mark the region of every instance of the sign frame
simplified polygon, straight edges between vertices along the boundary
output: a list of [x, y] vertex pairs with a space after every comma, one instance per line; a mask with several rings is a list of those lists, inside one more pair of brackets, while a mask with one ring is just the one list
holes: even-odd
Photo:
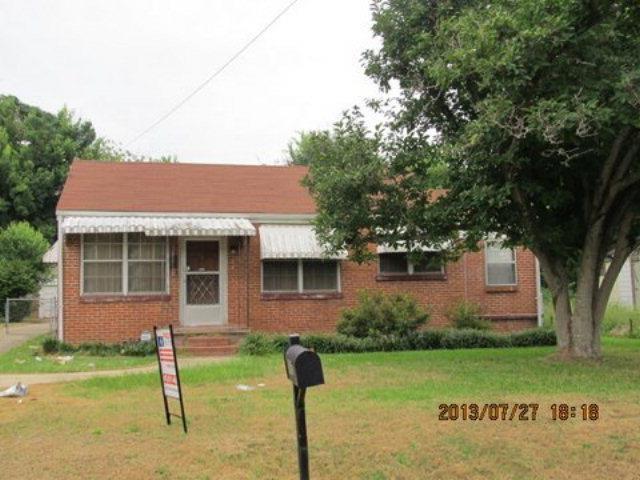
[[[171, 324], [167, 327], [153, 327], [154, 339], [159, 370], [160, 382], [167, 425], [171, 425], [171, 417], [181, 418], [184, 434], [188, 433], [186, 416], [185, 414], [183, 398], [174, 338], [173, 328]], [[166, 374], [171, 375], [175, 375], [176, 384], [177, 388], [173, 395], [167, 395], [167, 389], [164, 376]], [[158, 333], [168, 329], [169, 334], [168, 338], [171, 344], [170, 350], [165, 347], [165, 351], [169, 350], [171, 354], [163, 359], [160, 351], [163, 347], [164, 339], [168, 337], [162, 335], [158, 336]], [[169, 398], [173, 398], [179, 401], [180, 405], [180, 415], [174, 414], [170, 412], [169, 403]], [[169, 374], [164, 370], [169, 370]]]

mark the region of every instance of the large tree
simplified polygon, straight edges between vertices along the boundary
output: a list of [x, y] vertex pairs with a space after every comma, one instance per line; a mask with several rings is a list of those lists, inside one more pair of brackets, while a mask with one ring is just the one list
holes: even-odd
[[91, 122], [75, 118], [66, 107], [54, 114], [21, 102], [14, 96], [0, 95], [0, 229], [13, 221], [27, 221], [39, 230], [50, 240], [55, 236], [55, 207], [70, 165], [74, 158], [81, 158], [110, 161], [175, 161], [175, 157], [168, 156], [154, 159], [136, 155], [119, 147], [111, 141], [97, 136]]
[[[506, 238], [507, 244], [527, 246], [537, 257], [553, 297], [559, 350], [572, 357], [596, 358], [601, 355], [601, 323], [612, 288], [625, 259], [638, 246], [640, 215], [640, 2], [633, 0], [378, 0], [373, 2], [373, 31], [382, 41], [379, 49], [365, 53], [366, 71], [382, 87], [389, 121], [383, 129], [370, 133], [357, 113], [347, 115], [329, 132], [312, 163], [308, 183], [320, 207], [316, 230], [335, 249], [349, 247], [357, 258], [364, 258], [368, 241], [415, 246], [417, 242], [449, 242], [453, 250], [474, 248], [490, 233]], [[446, 164], [448, 194], [436, 198], [430, 191], [433, 168]]]

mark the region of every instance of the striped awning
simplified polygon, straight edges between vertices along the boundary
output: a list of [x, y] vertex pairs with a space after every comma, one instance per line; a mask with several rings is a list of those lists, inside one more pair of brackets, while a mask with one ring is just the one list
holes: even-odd
[[260, 228], [260, 237], [261, 259], [294, 259], [298, 258], [315, 259], [343, 259], [347, 257], [346, 252], [336, 255], [327, 255], [324, 248], [319, 244], [312, 226], [310, 225], [262, 225]]
[[179, 217], [157, 216], [70, 216], [62, 218], [62, 233], [109, 233], [142, 232], [150, 236], [254, 236], [256, 232], [255, 228], [247, 218], [193, 217], [183, 216]]
[[[378, 254], [383, 253], [407, 253], [408, 249], [404, 246], [400, 245], [396, 247], [392, 247], [382, 244], [384, 245], [378, 245], [376, 249]], [[443, 245], [413, 245], [413, 251], [432, 252], [437, 252], [441, 251], [447, 247], [443, 244]]]

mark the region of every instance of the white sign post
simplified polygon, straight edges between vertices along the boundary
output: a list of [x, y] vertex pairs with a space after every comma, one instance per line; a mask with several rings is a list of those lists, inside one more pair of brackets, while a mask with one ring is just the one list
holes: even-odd
[[[164, 327], [160, 328], [154, 327], [154, 332], [163, 398], [167, 423], [171, 425], [171, 416], [183, 419], [182, 420], [184, 432], [187, 433], [187, 427], [181, 388], [177, 358], [175, 348], [172, 325], [168, 327]], [[168, 398], [172, 398], [179, 401], [180, 405], [181, 415], [170, 414]]]

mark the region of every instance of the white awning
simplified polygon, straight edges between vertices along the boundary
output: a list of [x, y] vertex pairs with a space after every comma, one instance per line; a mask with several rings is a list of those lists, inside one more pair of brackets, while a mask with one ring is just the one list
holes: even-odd
[[[394, 247], [396, 248], [385, 245], [377, 245], [377, 253], [404, 253], [408, 252], [407, 248], [402, 246]], [[446, 248], [444, 245], [440, 246], [430, 245], [414, 245], [414, 251], [431, 252], [438, 252]]]
[[139, 216], [70, 216], [62, 218], [62, 233], [109, 233], [142, 232], [150, 236], [252, 236], [256, 234], [256, 230], [249, 220], [245, 218], [193, 217]]
[[55, 241], [49, 249], [45, 253], [42, 258], [42, 262], [46, 264], [58, 264], [58, 241]]
[[347, 257], [346, 252], [336, 255], [329, 256], [325, 254], [325, 250], [318, 242], [314, 231], [312, 225], [263, 225], [259, 227], [260, 233], [260, 237], [261, 259], [290, 259], [301, 258], [320, 259], [324, 258], [339, 259], [343, 259]]

